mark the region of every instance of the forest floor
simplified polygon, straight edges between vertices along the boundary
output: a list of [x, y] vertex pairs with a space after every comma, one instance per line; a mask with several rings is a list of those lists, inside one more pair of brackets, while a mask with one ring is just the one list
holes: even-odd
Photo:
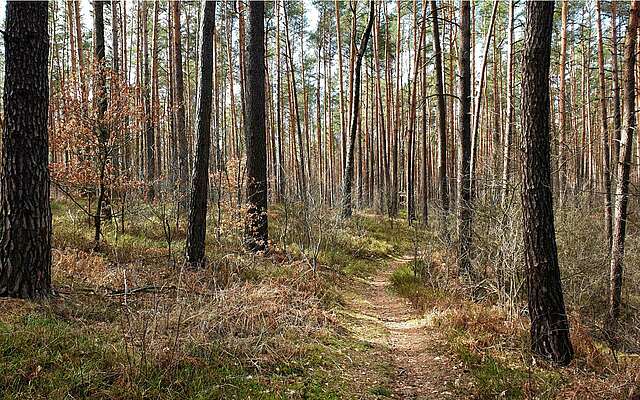
[[273, 247], [268, 255], [254, 255], [242, 249], [242, 226], [234, 209], [216, 217], [212, 211], [207, 236], [208, 269], [187, 269], [180, 260], [185, 237], [184, 224], [168, 233], [164, 207], [131, 204], [124, 231], [114, 223], [105, 224], [104, 243], [95, 251], [90, 219], [70, 203], [56, 200], [53, 205], [54, 245], [52, 275], [56, 296], [41, 302], [0, 298], [0, 399], [215, 399], [314, 400], [455, 399], [622, 399], [640, 383], [640, 356], [619, 352], [615, 361], [606, 345], [596, 339], [576, 310], [570, 314], [576, 358], [569, 368], [557, 368], [535, 358], [529, 353], [527, 316], [509, 316], [490, 295], [477, 299], [455, 278], [453, 250], [440, 242], [434, 230], [400, 221], [362, 213], [342, 222], [329, 209], [308, 213], [305, 218], [296, 207], [272, 207], [269, 224]]
[[359, 339], [381, 347], [383, 355], [388, 358], [393, 369], [390, 390], [393, 398], [412, 400], [441, 399], [460, 399], [469, 396], [469, 378], [465, 373], [462, 363], [454, 359], [448, 348], [447, 340], [442, 331], [434, 323], [433, 314], [416, 309], [409, 300], [394, 293], [391, 280], [395, 270], [413, 261], [411, 255], [400, 258], [394, 258], [372, 277], [359, 280], [354, 290], [347, 295], [347, 308], [343, 311], [345, 324], [353, 335]]

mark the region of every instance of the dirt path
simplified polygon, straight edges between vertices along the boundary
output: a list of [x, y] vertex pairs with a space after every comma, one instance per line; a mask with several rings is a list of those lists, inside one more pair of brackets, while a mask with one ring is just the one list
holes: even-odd
[[390, 278], [394, 270], [410, 260], [406, 258], [399, 258], [390, 260], [387, 268], [368, 280], [363, 280], [348, 298], [348, 306], [344, 313], [347, 317], [347, 327], [358, 339], [368, 342], [380, 348], [382, 354], [393, 368], [390, 388], [395, 399], [419, 400], [426, 399], [457, 399], [469, 397], [468, 384], [462, 366], [447, 353], [445, 340], [439, 328], [433, 324], [433, 315], [429, 311], [419, 312], [405, 299], [393, 294], [390, 289]]

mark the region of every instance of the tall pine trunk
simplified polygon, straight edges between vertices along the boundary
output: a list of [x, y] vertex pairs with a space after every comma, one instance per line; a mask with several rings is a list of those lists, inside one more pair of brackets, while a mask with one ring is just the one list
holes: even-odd
[[556, 246], [551, 185], [549, 101], [549, 75], [554, 2], [528, 2], [526, 6], [526, 16], [523, 61], [522, 105], [522, 190], [523, 224], [528, 297], [528, 309], [531, 321], [531, 346], [535, 353], [562, 365], [568, 364], [574, 355], [569, 336], [569, 328], [564, 304]]
[[629, 186], [633, 140], [633, 134], [636, 127], [635, 104], [635, 89], [636, 43], [639, 12], [638, 1], [634, 0], [631, 4], [631, 8], [625, 41], [624, 57], [623, 108], [624, 128], [621, 133], [620, 144], [620, 155], [617, 167], [617, 183], [615, 195], [615, 212], [611, 253], [609, 315], [610, 319], [615, 321], [620, 315], [624, 255], [625, 247], [626, 225], [629, 191]]
[[178, 144], [178, 164], [179, 188], [180, 192], [184, 192], [188, 184], [188, 147], [185, 117], [184, 82], [182, 60], [181, 30], [180, 11], [180, 1], [176, 0], [169, 2], [172, 17], [173, 33], [172, 37], [173, 55], [173, 68], [175, 91], [174, 90], [175, 106], [175, 127]]
[[107, 91], [104, 60], [105, 58], [104, 23], [103, 10], [104, 2], [101, 0], [94, 0], [94, 64], [95, 84], [94, 88], [95, 102], [97, 109], [97, 119], [96, 134], [98, 141], [98, 152], [96, 161], [98, 165], [98, 188], [96, 209], [94, 217], [94, 245], [96, 249], [99, 247], [101, 236], [101, 224], [103, 216], [103, 207], [106, 203], [105, 199], [106, 193], [105, 181], [106, 177], [106, 170], [109, 163], [110, 153], [108, 146], [109, 133], [104, 120], [107, 109]]
[[443, 236], [446, 236], [446, 217], [449, 211], [449, 197], [448, 186], [447, 163], [447, 140], [446, 117], [446, 105], [444, 93], [443, 76], [443, 63], [439, 29], [438, 10], [436, 0], [430, 1], [433, 27], [432, 31], [433, 37], [433, 45], [435, 57], [436, 88], [438, 115], [438, 135], [437, 139], [438, 163], [438, 179], [441, 211], [440, 216], [440, 223]]
[[139, 6], [142, 7], [142, 20], [141, 24], [142, 42], [142, 48], [143, 90], [143, 95], [145, 119], [144, 127], [145, 137], [145, 165], [147, 192], [147, 200], [153, 200], [155, 196], [154, 182], [155, 178], [155, 131], [154, 126], [151, 93], [151, 80], [149, 64], [149, 56], [148, 29], [147, 25], [148, 19], [148, 11], [149, 3], [142, 2]]
[[471, 168], [470, 164], [472, 151], [471, 144], [471, 80], [470, 57], [471, 36], [470, 23], [470, 2], [462, 1], [460, 11], [460, 46], [459, 69], [461, 76], [459, 82], [459, 96], [461, 101], [459, 119], [459, 139], [460, 143], [459, 150], [458, 189], [458, 225], [459, 245], [458, 266], [460, 275], [467, 277], [471, 275], [472, 221], [471, 194]]
[[559, 68], [558, 118], [559, 124], [558, 159], [558, 196], [560, 204], [563, 204], [566, 187], [566, 169], [565, 154], [567, 145], [566, 140], [567, 133], [566, 110], [565, 77], [567, 45], [567, 0], [561, 0], [562, 5], [561, 18], [562, 18], [561, 37], [560, 63]]
[[199, 41], [199, 54], [198, 87], [196, 105], [196, 114], [195, 133], [197, 140], [191, 187], [186, 244], [186, 258], [188, 263], [195, 267], [202, 266], [204, 260], [205, 248], [206, 223], [207, 205], [209, 181], [208, 176], [210, 148], [210, 136], [212, 101], [213, 47], [213, 37], [215, 22], [215, 1], [205, 1], [202, 5]]
[[371, 1], [370, 6], [369, 19], [365, 30], [362, 35], [355, 62], [354, 69], [354, 80], [353, 95], [351, 109], [349, 140], [347, 150], [347, 156], [342, 189], [342, 196], [341, 213], [342, 217], [347, 218], [352, 216], [352, 187], [354, 172], [354, 154], [356, 137], [358, 125], [360, 100], [360, 91], [361, 71], [362, 61], [372, 29], [374, 16], [374, 2]]
[[[423, 18], [421, 23], [420, 34], [418, 41], [414, 36], [414, 56], [415, 62], [413, 68], [413, 76], [411, 85], [411, 89], [407, 138], [407, 159], [406, 182], [407, 220], [410, 224], [416, 219], [415, 202], [415, 163], [417, 142], [416, 138], [417, 100], [417, 89], [418, 73], [421, 67], [421, 46], [422, 48], [425, 32], [426, 18]], [[414, 14], [414, 21], [415, 29], [417, 29], [417, 18]]]
[[265, 71], [264, 20], [264, 3], [260, 1], [249, 1], [248, 6], [248, 44], [245, 58], [246, 62], [245, 70], [247, 74], [245, 89], [245, 133], [246, 145], [247, 195], [248, 207], [245, 225], [245, 245], [250, 251], [266, 251], [268, 235], [267, 204], [267, 177], [265, 110]]
[[515, 6], [514, 2], [509, 2], [509, 9], [508, 44], [507, 66], [508, 70], [507, 75], [507, 107], [506, 112], [507, 116], [506, 129], [503, 144], [502, 188], [501, 193], [501, 203], [503, 208], [506, 208], [509, 191], [509, 187], [511, 155], [511, 143], [513, 138], [514, 122], [514, 97], [513, 93], [514, 87], [514, 11]]
[[607, 96], [605, 74], [604, 59], [603, 40], [601, 18], [601, 1], [597, 0], [596, 4], [597, 16], [598, 54], [599, 82], [599, 89], [601, 116], [601, 127], [602, 155], [603, 167], [602, 171], [604, 187], [604, 211], [605, 229], [607, 240], [607, 244], [610, 252], [612, 240], [612, 221], [611, 198], [611, 173], [608, 126], [607, 101]]
[[50, 201], [50, 182], [48, 164], [48, 117], [49, 95], [48, 60], [49, 50], [48, 17], [48, 2], [29, 2], [9, 1], [6, 6], [4, 105], [4, 129], [2, 135], [2, 172], [0, 180], [0, 265], [0, 297], [40, 298], [48, 296], [51, 291], [51, 241], [52, 227]]
[[614, 132], [612, 143], [613, 145], [611, 151], [612, 168], [615, 170], [612, 173], [612, 177], [615, 177], [620, 154], [620, 143], [622, 120], [620, 98], [619, 70], [618, 67], [618, 47], [617, 24], [617, 0], [611, 0], [611, 42], [613, 93], [613, 110]]

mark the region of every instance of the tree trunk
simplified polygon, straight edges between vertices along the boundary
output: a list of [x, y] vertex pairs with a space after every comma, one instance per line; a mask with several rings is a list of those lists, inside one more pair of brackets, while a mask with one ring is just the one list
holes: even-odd
[[108, 135], [108, 131], [104, 123], [104, 119], [107, 108], [107, 92], [104, 61], [105, 57], [104, 26], [103, 7], [105, 3], [101, 0], [94, 0], [94, 54], [95, 84], [94, 91], [96, 100], [97, 114], [97, 118], [96, 135], [98, 139], [98, 152], [97, 156], [98, 172], [99, 177], [96, 210], [94, 217], [94, 245], [96, 249], [99, 247], [101, 236], [101, 223], [103, 215], [103, 203], [105, 203], [106, 190], [105, 185], [105, 175], [107, 166], [109, 162]]
[[569, 328], [564, 303], [557, 254], [554, 225], [551, 183], [549, 113], [549, 73], [554, 2], [528, 2], [526, 6], [525, 40], [523, 57], [522, 118], [523, 133], [522, 138], [522, 197], [524, 229], [525, 262], [527, 274], [528, 306], [531, 322], [531, 345], [534, 352], [559, 364], [564, 365], [568, 364], [574, 355], [569, 336]]
[[436, 0], [430, 1], [432, 17], [433, 29], [433, 45], [435, 56], [436, 89], [438, 113], [438, 176], [441, 211], [440, 225], [443, 236], [446, 236], [446, 217], [449, 211], [449, 198], [447, 168], [447, 141], [446, 118], [446, 105], [444, 93], [443, 76], [443, 67], [442, 54], [439, 30], [438, 11]]
[[558, 107], [559, 129], [558, 154], [558, 188], [559, 194], [558, 196], [560, 204], [563, 204], [566, 187], [566, 166], [565, 155], [567, 123], [566, 124], [565, 87], [565, 78], [567, 43], [567, 14], [568, 0], [561, 0], [562, 8], [561, 48], [560, 53]]
[[248, 45], [245, 59], [247, 63], [245, 70], [247, 74], [245, 101], [245, 127], [246, 149], [247, 190], [248, 209], [245, 224], [245, 246], [251, 251], [263, 251], [267, 249], [268, 230], [267, 209], [267, 199], [265, 111], [265, 71], [264, 67], [265, 59], [264, 32], [264, 3], [260, 1], [249, 1], [248, 6]]
[[182, 62], [181, 28], [180, 13], [180, 0], [168, 2], [171, 9], [173, 30], [172, 42], [173, 50], [173, 68], [175, 87], [174, 97], [175, 101], [176, 127], [175, 126], [178, 143], [179, 187], [180, 192], [184, 193], [188, 185], [188, 148], [185, 117], [184, 82]]
[[[432, 166], [430, 161], [431, 145], [427, 144], [429, 140], [431, 122], [429, 112], [430, 106], [427, 97], [427, 72], [424, 61], [421, 67], [422, 71], [421, 84], [422, 118], [421, 124], [422, 136], [422, 183], [422, 220], [424, 225], [428, 227], [429, 216], [430, 184], [432, 177]], [[426, 44], [422, 49], [423, 60], [428, 59]], [[426, 2], [423, 4], [426, 6]], [[425, 14], [427, 12], [425, 8]], [[423, 17], [426, 19], [426, 15]]]
[[306, 165], [304, 147], [300, 122], [297, 94], [297, 86], [296, 84], [292, 50], [289, 34], [288, 14], [285, 6], [284, 8], [285, 33], [287, 52], [287, 60], [289, 64], [289, 68], [291, 81], [291, 87], [292, 91], [291, 95], [294, 108], [294, 115], [296, 127], [296, 145], [298, 149], [298, 161], [300, 185], [301, 192], [300, 195], [302, 200], [306, 202], [308, 194], [308, 189], [305, 166]]
[[609, 138], [608, 128], [607, 99], [604, 63], [603, 37], [602, 33], [601, 14], [601, 1], [597, 0], [596, 5], [597, 16], [598, 54], [599, 80], [600, 110], [601, 108], [601, 129], [602, 151], [603, 168], [602, 173], [605, 192], [604, 205], [605, 229], [607, 240], [608, 249], [611, 250], [612, 236], [612, 223], [611, 200], [611, 172], [610, 161]]
[[51, 243], [52, 227], [50, 203], [50, 184], [48, 164], [48, 117], [49, 95], [48, 60], [49, 50], [48, 19], [48, 2], [29, 2], [9, 1], [6, 6], [4, 105], [4, 127], [2, 137], [2, 174], [0, 180], [0, 220], [2, 224], [0, 231], [0, 297], [40, 298], [47, 297], [51, 292]]
[[371, 0], [369, 18], [366, 28], [362, 35], [354, 67], [354, 86], [351, 110], [349, 141], [347, 151], [347, 163], [345, 168], [342, 191], [342, 206], [341, 214], [343, 218], [348, 218], [352, 216], [352, 186], [354, 171], [354, 149], [358, 124], [360, 100], [360, 86], [362, 61], [372, 29], [374, 14], [374, 2]]
[[151, 201], [155, 198], [154, 184], [155, 174], [155, 136], [151, 96], [151, 83], [149, 65], [149, 55], [148, 32], [147, 22], [148, 22], [148, 3], [143, 2], [139, 4], [142, 9], [141, 34], [142, 48], [143, 90], [145, 121], [145, 139], [146, 171], [147, 199]]
[[398, 157], [399, 147], [400, 112], [401, 90], [400, 78], [401, 74], [400, 65], [400, 53], [401, 55], [400, 45], [402, 33], [401, 24], [401, 1], [397, 0], [396, 4], [397, 12], [397, 26], [395, 64], [396, 83], [395, 88], [396, 94], [393, 100], [389, 97], [389, 101], [394, 101], [394, 111], [393, 134], [390, 152], [391, 152], [391, 158], [392, 180], [389, 213], [390, 218], [398, 215], [399, 202], [398, 195], [400, 183], [400, 178]]
[[620, 142], [622, 122], [620, 98], [620, 92], [618, 62], [618, 51], [617, 20], [617, 0], [611, 0], [611, 27], [612, 37], [611, 44], [613, 92], [613, 110], [614, 130], [613, 145], [611, 151], [612, 166], [615, 171], [612, 172], [612, 176], [617, 174], [616, 173], [620, 154]]
[[505, 209], [508, 197], [510, 174], [511, 141], [512, 141], [514, 125], [514, 97], [513, 93], [514, 87], [514, 11], [515, 6], [514, 2], [509, 2], [509, 9], [508, 45], [507, 66], [508, 70], [507, 77], [507, 121], [503, 147], [503, 162], [502, 179], [501, 204]]
[[[471, 179], [471, 199], [475, 198], [476, 186], [476, 169], [478, 148], [477, 139], [480, 122], [480, 114], [482, 98], [482, 93], [485, 85], [486, 67], [488, 60], [488, 53], [490, 46], [491, 39], [499, 2], [494, 2], [488, 30], [485, 38], [483, 60], [481, 67], [481, 74], [476, 97], [475, 98], [475, 109], [473, 121], [473, 130], [471, 140], [471, 165], [470, 169]], [[474, 69], [472, 73], [476, 73]]]
[[[376, 95], [378, 111], [378, 126], [381, 145], [381, 163], [380, 167], [382, 171], [381, 181], [383, 186], [380, 203], [382, 213], [386, 206], [388, 211], [390, 196], [390, 178], [388, 150], [388, 131], [385, 119], [385, 113], [382, 99], [381, 78], [380, 71], [378, 39], [380, 28], [380, 23], [379, 18], [376, 18], [374, 28], [373, 40], [374, 48], [374, 61], [376, 77]], [[385, 43], [385, 54], [387, 54], [387, 43]]]
[[276, 197], [277, 201], [282, 201], [285, 193], [285, 173], [283, 145], [283, 140], [282, 136], [283, 132], [282, 127], [281, 86], [281, 51], [280, 46], [281, 42], [280, 35], [280, 2], [276, 2], [274, 5], [276, 9], [276, 94], [276, 117], [277, 139], [277, 162]]
[[86, 67], [84, 58], [83, 41], [81, 18], [80, 9], [80, 1], [73, 1], [74, 8], [75, 12], [75, 18], [76, 38], [77, 44], [76, 46], [78, 63], [79, 67], [79, 80], [81, 92], [82, 103], [85, 105], [88, 103], [88, 94], [86, 72]]
[[633, 134], [636, 126], [635, 105], [635, 70], [636, 60], [635, 56], [639, 14], [640, 10], [637, 0], [632, 0], [631, 7], [625, 42], [624, 59], [624, 92], [623, 96], [624, 116], [624, 128], [621, 134], [619, 162], [617, 166], [617, 183], [615, 195], [615, 214], [611, 252], [610, 290], [609, 309], [609, 318], [613, 321], [617, 320], [620, 313], [623, 269], [623, 262], [625, 247], [626, 225], [629, 190], [629, 183], [631, 164], [630, 165], [633, 143]]
[[[418, 72], [420, 68], [421, 59], [420, 55], [425, 33], [426, 15], [422, 20], [419, 39], [416, 41], [414, 36], [414, 54], [415, 62], [413, 68], [413, 77], [411, 87], [411, 96], [409, 108], [409, 112], [407, 150], [407, 169], [406, 173], [407, 177], [406, 197], [407, 205], [407, 220], [410, 224], [416, 219], [415, 206], [415, 164], [416, 146], [415, 131], [417, 108], [417, 90]], [[417, 30], [417, 18], [414, 13], [414, 25]]]
[[[342, 138], [346, 137], [346, 129], [345, 112], [346, 114], [345, 105], [343, 69], [342, 45], [341, 16], [341, 9], [340, 5], [342, 2], [335, 0], [336, 33], [337, 44], [338, 68], [339, 89], [340, 111], [340, 134]], [[341, 173], [344, 173], [344, 142], [343, 144], [341, 154]]]
[[195, 133], [197, 141], [191, 186], [190, 201], [186, 245], [186, 258], [188, 263], [195, 267], [202, 266], [204, 261], [205, 249], [206, 222], [208, 191], [209, 182], [208, 175], [210, 147], [210, 135], [212, 100], [213, 48], [213, 37], [215, 22], [215, 1], [205, 1], [202, 5], [200, 29], [199, 57], [198, 88], [196, 103], [196, 116]]
[[[319, 202], [322, 204], [324, 197], [324, 192], [325, 188], [322, 179], [324, 171], [323, 164], [322, 130], [321, 115], [321, 72], [322, 62], [321, 55], [323, 47], [324, 37], [324, 29], [321, 35], [319, 35], [318, 40], [317, 63], [316, 97], [316, 130], [317, 152], [316, 163], [317, 161], [317, 183], [319, 190]], [[322, 11], [324, 14], [324, 9]]]
[[67, 29], [69, 37], [70, 71], [71, 78], [73, 85], [74, 96], [78, 96], [80, 92], [80, 82], [78, 69], [77, 52], [76, 53], [77, 42], [74, 25], [74, 4], [75, 2], [67, 0], [66, 2]]
[[112, 18], [111, 22], [112, 34], [112, 63], [113, 69], [116, 73], [120, 73], [120, 61], [119, 38], [119, 26], [120, 22], [119, 11], [120, 4], [119, 0], [111, 0], [111, 4]]
[[[151, 62], [151, 124], [153, 128], [153, 140], [149, 141], [149, 135], [147, 138], [147, 148], [153, 156], [151, 159], [153, 163], [153, 179], [148, 183], [153, 186], [153, 180], [162, 176], [162, 153], [161, 130], [159, 123], [159, 85], [158, 81], [159, 75], [158, 67], [159, 69], [158, 55], [159, 51], [158, 44], [158, 35], [159, 1], [154, 1], [152, 25]], [[149, 197], [153, 200], [153, 195]]]
[[471, 173], [470, 162], [472, 150], [471, 145], [471, 96], [470, 41], [471, 36], [470, 27], [470, 3], [462, 1], [460, 11], [460, 34], [461, 40], [460, 44], [459, 69], [461, 75], [459, 83], [459, 96], [461, 102], [459, 116], [460, 134], [458, 184], [458, 219], [459, 251], [458, 264], [460, 276], [470, 277], [471, 271], [472, 221], [471, 194]]

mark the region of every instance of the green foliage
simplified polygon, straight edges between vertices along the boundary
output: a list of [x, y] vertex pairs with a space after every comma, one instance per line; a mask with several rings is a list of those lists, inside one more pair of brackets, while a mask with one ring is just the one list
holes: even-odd
[[424, 308], [426, 304], [432, 303], [447, 297], [447, 293], [443, 290], [429, 285], [425, 282], [422, 273], [427, 269], [427, 261], [419, 259], [409, 262], [395, 269], [390, 279], [392, 284], [391, 288], [397, 294], [402, 297], [409, 299], [417, 309]]
[[411, 298], [426, 293], [427, 289], [423, 283], [413, 270], [409, 264], [405, 264], [394, 271], [391, 277], [392, 289], [398, 294], [403, 297]]
[[376, 386], [370, 390], [371, 394], [381, 397], [386, 398], [391, 398], [393, 394], [391, 390], [386, 387], [382, 386]]

